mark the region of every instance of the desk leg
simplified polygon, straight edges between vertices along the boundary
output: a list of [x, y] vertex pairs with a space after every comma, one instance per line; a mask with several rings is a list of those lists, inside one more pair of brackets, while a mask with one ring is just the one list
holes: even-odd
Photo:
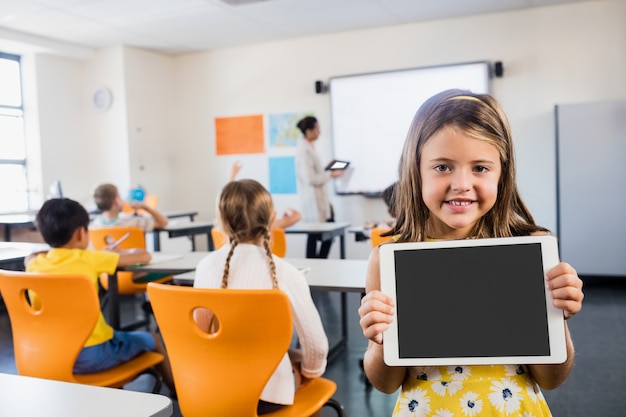
[[209, 230], [209, 233], [207, 233], [207, 240], [208, 246], [207, 244], [208, 251], [214, 251], [215, 249], [214, 243], [213, 241], [211, 232]]
[[340, 237], [340, 258], [342, 259], [346, 259], [345, 248], [345, 234], [341, 234]]
[[117, 272], [109, 275], [108, 282], [108, 290], [110, 301], [110, 307], [109, 324], [116, 330], [120, 330], [120, 311], [119, 294]]
[[155, 252], [158, 251], [160, 251], [160, 231], [156, 230], [155, 230], [152, 232], [153, 236], [153, 248]]
[[328, 358], [329, 363], [340, 353], [347, 347], [348, 332], [347, 315], [347, 292], [340, 292], [340, 300], [341, 304], [340, 308], [341, 312], [341, 336], [339, 341], [329, 349]]

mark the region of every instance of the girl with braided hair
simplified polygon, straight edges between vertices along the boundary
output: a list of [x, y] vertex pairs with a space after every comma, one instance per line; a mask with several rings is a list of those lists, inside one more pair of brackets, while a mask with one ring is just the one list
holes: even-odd
[[[291, 302], [294, 325], [301, 348], [296, 354], [298, 361], [291, 362], [288, 351], [262, 392], [258, 414], [265, 414], [286, 405], [292, 404], [297, 385], [307, 379], [321, 376], [325, 371], [327, 362], [328, 342], [319, 314], [312, 300], [309, 288], [304, 276], [297, 268], [272, 254], [270, 250], [270, 229], [276, 215], [270, 193], [257, 181], [249, 178], [230, 182], [224, 187], [218, 200], [217, 219], [220, 227], [229, 238], [229, 242], [200, 261], [196, 270], [194, 287], [203, 288], [260, 289], [277, 288], [286, 293]], [[195, 317], [199, 327], [208, 332], [211, 327], [211, 314], [198, 312]]]

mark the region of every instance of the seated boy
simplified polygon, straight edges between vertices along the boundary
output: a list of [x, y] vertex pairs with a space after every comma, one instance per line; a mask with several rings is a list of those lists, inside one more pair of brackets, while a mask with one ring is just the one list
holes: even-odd
[[94, 193], [95, 204], [102, 213], [96, 217], [91, 224], [93, 228], [120, 226], [129, 227], [136, 226], [141, 228], [146, 232], [150, 232], [154, 229], [159, 229], [168, 225], [168, 218], [143, 202], [133, 202], [129, 204], [136, 210], [143, 209], [151, 216], [142, 216], [123, 212], [123, 201], [116, 186], [112, 184], [104, 184], [97, 187]]
[[[47, 200], [37, 214], [35, 222], [45, 241], [51, 247], [50, 251], [31, 255], [25, 262], [27, 271], [66, 274], [80, 274], [88, 276], [93, 282], [95, 291], [97, 291], [99, 274], [104, 273], [113, 274], [117, 267], [149, 262], [152, 256], [144, 249], [105, 251], [96, 252], [87, 249], [89, 242], [89, 214], [78, 202], [65, 198]], [[129, 360], [144, 351], [156, 351], [164, 355], [166, 359], [157, 366], [171, 393], [175, 395], [171, 370], [164, 346], [161, 339], [157, 334], [145, 331], [117, 331], [107, 324], [101, 311], [93, 332], [78, 357], [74, 367], [74, 373], [93, 373], [107, 369]]]

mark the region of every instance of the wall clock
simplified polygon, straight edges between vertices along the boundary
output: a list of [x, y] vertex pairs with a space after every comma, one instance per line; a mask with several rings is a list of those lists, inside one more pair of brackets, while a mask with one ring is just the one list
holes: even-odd
[[100, 111], [107, 111], [111, 107], [113, 98], [110, 90], [105, 87], [101, 87], [96, 90], [93, 94], [92, 100], [95, 108]]

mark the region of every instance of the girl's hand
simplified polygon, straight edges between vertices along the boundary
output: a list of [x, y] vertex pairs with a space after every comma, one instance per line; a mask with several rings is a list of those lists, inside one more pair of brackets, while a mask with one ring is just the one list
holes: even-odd
[[382, 344], [383, 340], [383, 332], [389, 328], [389, 324], [392, 322], [395, 309], [392, 299], [378, 290], [374, 290], [367, 293], [361, 300], [361, 305], [358, 310], [360, 317], [360, 324], [362, 328], [364, 336], [368, 339], [378, 344]]
[[547, 281], [548, 289], [551, 293], [554, 306], [563, 310], [565, 319], [568, 319], [580, 311], [582, 307], [582, 301], [584, 297], [582, 290], [583, 282], [578, 276], [576, 270], [567, 263], [562, 262], [547, 272]]

